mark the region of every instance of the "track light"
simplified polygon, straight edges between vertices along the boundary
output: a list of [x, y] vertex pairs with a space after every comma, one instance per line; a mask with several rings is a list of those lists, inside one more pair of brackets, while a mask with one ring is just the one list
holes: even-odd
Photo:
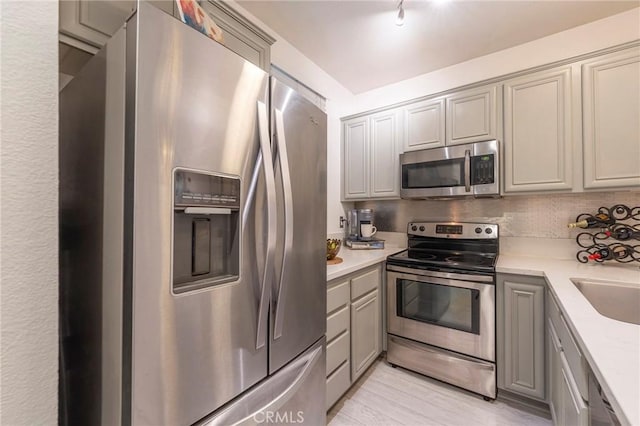
[[405, 14], [403, 6], [403, 1], [405, 0], [400, 0], [398, 6], [398, 13], [396, 21], [396, 25], [399, 26], [403, 26], [404, 22], [404, 18]]

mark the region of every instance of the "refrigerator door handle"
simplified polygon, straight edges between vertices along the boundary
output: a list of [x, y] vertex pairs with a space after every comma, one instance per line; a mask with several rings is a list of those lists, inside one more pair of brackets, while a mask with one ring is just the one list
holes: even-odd
[[284, 120], [282, 111], [276, 108], [275, 111], [275, 131], [278, 155], [282, 177], [283, 187], [285, 222], [284, 247], [279, 284], [277, 290], [277, 296], [275, 304], [274, 340], [280, 338], [282, 334], [284, 315], [284, 309], [286, 297], [285, 288], [285, 273], [287, 262], [290, 257], [293, 245], [293, 229], [294, 224], [293, 211], [293, 199], [291, 181], [284, 126]]
[[268, 229], [267, 238], [267, 245], [259, 305], [256, 339], [256, 350], [266, 345], [268, 326], [267, 328], [268, 312], [268, 291], [272, 284], [274, 256], [276, 244], [276, 229], [277, 225], [276, 218], [276, 200], [275, 177], [273, 166], [273, 159], [270, 142], [268, 128], [268, 118], [266, 104], [258, 100], [257, 105], [261, 156], [265, 179], [267, 199], [267, 225]]

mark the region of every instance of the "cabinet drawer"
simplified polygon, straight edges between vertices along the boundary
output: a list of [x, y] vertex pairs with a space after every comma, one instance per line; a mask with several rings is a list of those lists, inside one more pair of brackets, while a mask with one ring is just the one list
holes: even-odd
[[560, 343], [561, 347], [578, 389], [583, 399], [588, 401], [588, 389], [587, 362], [583, 357], [565, 321], [565, 320], [558, 307], [554, 297], [550, 294], [550, 314], [551, 320]]
[[548, 308], [549, 316], [556, 330], [557, 331], [560, 326], [562, 321], [561, 318], [561, 314], [554, 297], [549, 290], [548, 292]]
[[327, 325], [326, 338], [329, 343], [337, 336], [344, 332], [349, 330], [350, 317], [349, 312], [349, 307], [345, 305], [342, 309], [331, 314], [327, 318]]
[[330, 285], [327, 292], [327, 314], [339, 308], [348, 304], [349, 300], [349, 280]]
[[327, 376], [332, 372], [343, 362], [349, 359], [350, 353], [350, 332], [346, 332], [327, 345], [326, 364], [326, 374]]
[[380, 270], [378, 266], [376, 268], [364, 274], [354, 278], [351, 281], [351, 300], [354, 300], [371, 291], [377, 288], [379, 284], [380, 280]]
[[564, 352], [563, 351], [560, 355], [561, 378], [562, 382], [561, 388], [563, 403], [563, 413], [562, 417], [564, 425], [581, 426], [587, 426], [588, 422], [588, 408], [583, 399], [578, 388]]
[[343, 364], [327, 378], [326, 395], [326, 409], [329, 410], [349, 388], [350, 384], [350, 365], [348, 361]]

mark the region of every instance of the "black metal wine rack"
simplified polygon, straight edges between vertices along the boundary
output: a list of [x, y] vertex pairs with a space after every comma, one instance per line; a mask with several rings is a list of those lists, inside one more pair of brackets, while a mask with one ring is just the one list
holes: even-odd
[[[576, 242], [582, 249], [577, 252], [576, 256], [579, 262], [586, 263], [592, 260], [599, 263], [614, 260], [620, 263], [640, 262], [640, 206], [631, 208], [622, 204], [618, 204], [609, 208], [605, 207], [600, 207], [595, 215], [584, 213], [577, 216], [576, 223], [585, 220], [594, 220], [601, 223], [601, 227], [579, 233], [576, 238]], [[613, 254], [612, 259], [589, 258], [604, 249]], [[600, 221], [596, 216], [600, 214], [607, 215], [610, 219], [608, 224]]]

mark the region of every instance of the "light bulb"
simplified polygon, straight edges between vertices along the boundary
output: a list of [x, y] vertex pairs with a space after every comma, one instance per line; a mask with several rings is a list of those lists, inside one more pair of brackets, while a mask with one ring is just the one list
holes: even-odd
[[399, 7], [398, 15], [396, 21], [396, 25], [399, 26], [403, 26], [404, 22], [404, 10], [401, 3]]

